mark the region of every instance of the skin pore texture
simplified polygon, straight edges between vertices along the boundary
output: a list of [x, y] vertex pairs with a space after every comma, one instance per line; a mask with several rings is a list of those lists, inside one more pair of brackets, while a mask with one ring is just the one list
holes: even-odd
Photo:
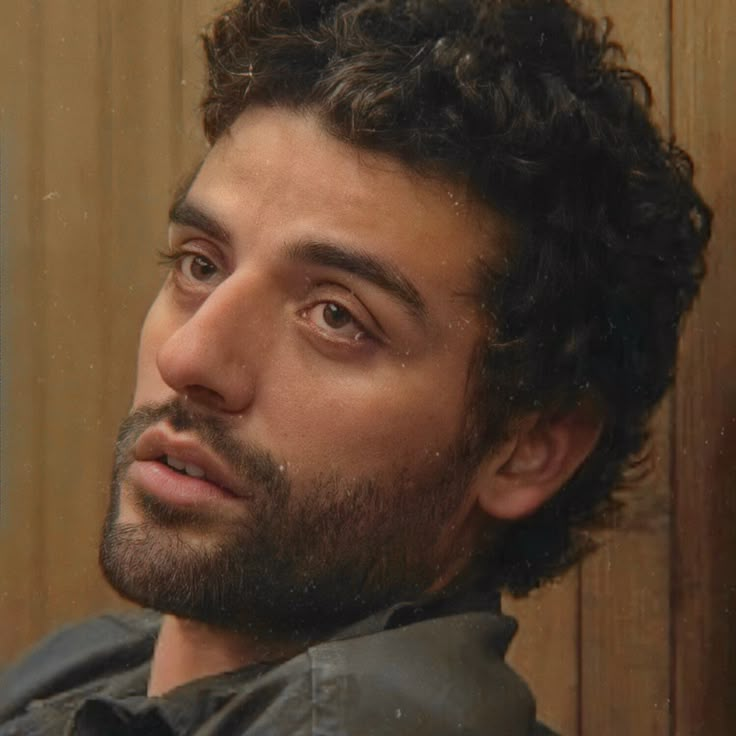
[[[599, 423], [582, 412], [553, 420], [529, 416], [478, 464], [470, 465], [464, 446], [469, 368], [475, 348], [489, 329], [473, 291], [478, 258], [489, 257], [489, 242], [501, 250], [508, 230], [501, 218], [472, 200], [461, 184], [416, 176], [396, 161], [343, 144], [324, 131], [315, 115], [259, 106], [245, 112], [211, 150], [185, 196], [172, 209], [168, 256], [171, 270], [146, 319], [141, 336], [133, 409], [120, 431], [110, 506], [100, 556], [108, 579], [122, 595], [165, 613], [152, 664], [149, 693], [157, 696], [191, 679], [293, 654], [333, 629], [398, 600], [442, 588], [466, 567], [489, 516], [509, 520], [532, 512], [567, 479], [595, 444]], [[182, 454], [217, 483], [182, 491], [160, 457]]]

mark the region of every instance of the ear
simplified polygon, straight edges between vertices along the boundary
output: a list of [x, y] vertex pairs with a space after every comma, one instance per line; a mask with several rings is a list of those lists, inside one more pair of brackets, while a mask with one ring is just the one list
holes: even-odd
[[573, 409], [550, 415], [532, 415], [520, 421], [508, 442], [496, 454], [497, 462], [485, 466], [491, 477], [482, 478], [477, 491], [478, 504], [485, 512], [496, 519], [513, 521], [530, 515], [548, 500], [570, 479], [596, 446], [602, 427], [602, 410], [591, 400], [584, 400]]

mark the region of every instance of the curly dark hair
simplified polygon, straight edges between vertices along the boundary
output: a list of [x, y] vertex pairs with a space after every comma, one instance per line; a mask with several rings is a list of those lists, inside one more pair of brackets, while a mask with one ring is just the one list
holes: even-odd
[[471, 411], [489, 448], [499, 427], [533, 410], [572, 407], [585, 396], [595, 396], [605, 415], [603, 434], [596, 448], [575, 477], [535, 514], [509, 526], [493, 553], [494, 583], [522, 593], [559, 572], [579, 555], [579, 531], [598, 514], [647, 440], [650, 415], [672, 382], [681, 320], [697, 293], [704, 271], [703, 253], [710, 234], [711, 212], [692, 185], [692, 164], [686, 153], [662, 136], [650, 118], [651, 94], [645, 78], [625, 66], [621, 48], [610, 40], [610, 21], [598, 23], [565, 0], [246, 0], [219, 17], [204, 37], [210, 76], [203, 104], [205, 134], [210, 142], [216, 141], [248, 105], [265, 104], [316, 111], [331, 134], [356, 146], [391, 155], [423, 174], [463, 178], [478, 198], [506, 216], [516, 233], [500, 267], [478, 269], [483, 303], [493, 327], [490, 340], [479, 349]]

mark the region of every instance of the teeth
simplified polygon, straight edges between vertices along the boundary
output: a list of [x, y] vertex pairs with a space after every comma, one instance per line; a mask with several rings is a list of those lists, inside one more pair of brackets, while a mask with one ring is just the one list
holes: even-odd
[[197, 466], [188, 464], [185, 467], [185, 472], [190, 476], [200, 478], [204, 477], [205, 475], [204, 471]]
[[181, 471], [185, 470], [186, 464], [174, 457], [170, 456], [166, 456], [166, 463], [173, 468]]
[[202, 478], [206, 475], [203, 469], [195, 465], [186, 463], [172, 456], [166, 456], [165, 462], [171, 467], [192, 477]]

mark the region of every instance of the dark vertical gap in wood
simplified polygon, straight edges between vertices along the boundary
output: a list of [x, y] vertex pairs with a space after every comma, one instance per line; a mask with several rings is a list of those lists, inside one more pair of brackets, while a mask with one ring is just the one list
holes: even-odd
[[[675, 717], [674, 700], [676, 689], [674, 683], [674, 672], [675, 628], [673, 619], [674, 583], [674, 559], [673, 554], [677, 516], [675, 484], [676, 478], [675, 466], [676, 462], [676, 407], [675, 390], [673, 385], [666, 397], [668, 408], [666, 476], [669, 500], [668, 549], [668, 610], [667, 623], [668, 691], [668, 733], [673, 736], [675, 727]], [[667, 10], [665, 74], [665, 82], [667, 99], [663, 109], [665, 115], [666, 137], [672, 141], [674, 127], [673, 118], [673, 100], [674, 96], [673, 73], [673, 0], [667, 0]]]
[[[668, 397], [670, 408], [668, 434], [668, 480], [670, 500], [669, 549], [669, 613], [668, 624], [669, 646], [669, 735], [675, 736], [676, 728], [676, 700], [677, 696], [676, 681], [676, 628], [674, 619], [676, 574], [676, 548], [678, 505], [677, 482], [677, 454], [675, 450], [677, 438], [677, 423], [676, 396], [673, 388]], [[674, 56], [673, 47], [674, 25], [674, 7], [673, 0], [668, 0], [667, 84], [668, 89], [667, 112], [668, 137], [672, 140], [674, 132]]]
[[576, 599], [576, 617], [575, 621], [576, 633], [577, 673], [576, 701], [577, 707], [576, 722], [576, 736], [582, 736], [583, 710], [583, 690], [582, 686], [583, 678], [583, 625], [584, 621], [583, 612], [583, 566], [579, 563], [576, 569], [577, 582]]
[[668, 34], [667, 53], [667, 80], [668, 90], [667, 111], [668, 133], [671, 138], [674, 130], [674, 56], [673, 47], [674, 25], [674, 5], [673, 0], [668, 0], [668, 26], [667, 30]]
[[670, 421], [670, 447], [669, 472], [671, 487], [671, 523], [669, 540], [670, 578], [669, 608], [670, 612], [669, 623], [669, 655], [670, 659], [669, 698], [670, 722], [670, 736], [675, 736], [676, 731], [677, 677], [677, 642], [675, 621], [677, 576], [678, 564], [676, 544], [677, 539], [678, 497], [676, 441], [677, 433], [677, 422], [676, 411], [674, 407]]

